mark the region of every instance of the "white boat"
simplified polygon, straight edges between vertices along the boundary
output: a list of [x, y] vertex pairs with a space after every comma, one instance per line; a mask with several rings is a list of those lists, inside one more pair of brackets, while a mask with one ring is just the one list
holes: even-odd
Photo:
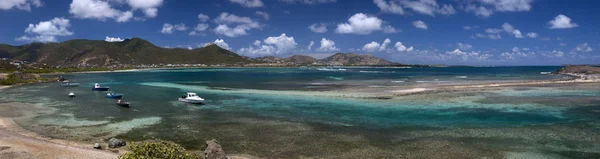
[[198, 104], [202, 103], [204, 100], [204, 99], [200, 97], [195, 93], [189, 92], [185, 95], [180, 97], [179, 100], [181, 102], [189, 103]]
[[75, 95], [73, 92], [71, 92], [67, 95], [72, 98], [76, 96]]

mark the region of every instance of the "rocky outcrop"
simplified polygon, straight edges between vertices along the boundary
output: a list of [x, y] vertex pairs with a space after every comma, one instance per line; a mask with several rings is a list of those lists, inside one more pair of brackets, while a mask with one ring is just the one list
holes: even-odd
[[98, 149], [102, 149], [102, 147], [100, 143], [95, 143], [93, 147], [93, 148]]
[[211, 139], [213, 140], [208, 140], [204, 143], [206, 143], [206, 149], [204, 152], [204, 158], [207, 159], [227, 159], [226, 155], [221, 146], [216, 139]]
[[584, 74], [588, 75], [595, 74], [600, 74], [600, 67], [596, 67], [583, 65], [568, 65], [555, 72], [555, 74]]
[[108, 142], [108, 147], [111, 148], [118, 148], [124, 146], [126, 146], [126, 141], [121, 139], [113, 138], [111, 138]]

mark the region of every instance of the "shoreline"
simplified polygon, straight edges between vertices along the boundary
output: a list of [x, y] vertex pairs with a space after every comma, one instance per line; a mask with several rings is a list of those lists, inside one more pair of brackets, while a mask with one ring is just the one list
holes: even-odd
[[67, 158], [79, 158], [102, 159], [115, 159], [122, 154], [110, 152], [106, 150], [101, 150], [93, 149], [93, 144], [86, 144], [68, 140], [64, 140], [47, 137], [25, 129], [17, 124], [12, 117], [0, 117], [0, 158], [38, 158], [42, 159]]

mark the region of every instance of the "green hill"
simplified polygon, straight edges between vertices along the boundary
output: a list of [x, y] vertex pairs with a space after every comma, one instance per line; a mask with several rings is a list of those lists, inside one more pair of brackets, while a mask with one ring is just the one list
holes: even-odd
[[8, 58], [16, 60], [35, 62], [59, 66], [70, 66], [83, 64], [101, 66], [124, 64], [238, 64], [251, 62], [250, 60], [237, 54], [216, 45], [209, 45], [204, 47], [191, 50], [179, 48], [161, 48], [145, 40], [138, 38], [127, 39], [121, 42], [108, 42], [101, 40], [89, 40], [81, 39], [71, 40], [59, 43], [33, 43], [20, 46], [12, 46], [4, 44], [0, 44], [0, 58]]

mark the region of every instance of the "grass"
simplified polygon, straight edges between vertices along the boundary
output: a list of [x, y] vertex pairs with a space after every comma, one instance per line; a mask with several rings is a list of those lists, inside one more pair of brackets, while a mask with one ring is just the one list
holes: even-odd
[[120, 158], [123, 159], [142, 159], [140, 158], [149, 159], [161, 159], [165, 158], [172, 159], [197, 159], [203, 157], [195, 154], [187, 153], [185, 149], [179, 145], [171, 142], [163, 141], [148, 141], [146, 142], [139, 142], [141, 143], [131, 142], [129, 145], [129, 149], [132, 150]]

